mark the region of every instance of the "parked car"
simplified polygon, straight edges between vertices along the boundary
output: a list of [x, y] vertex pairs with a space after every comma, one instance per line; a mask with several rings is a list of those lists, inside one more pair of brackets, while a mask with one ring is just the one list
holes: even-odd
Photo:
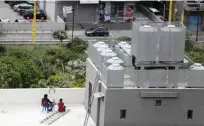
[[[26, 3], [22, 3], [24, 4], [18, 4], [13, 6], [13, 10], [19, 13], [21, 12], [24, 12], [24, 10], [31, 9], [33, 9], [33, 5], [30, 5]], [[23, 14], [24, 13], [22, 13], [22, 14]]]
[[34, 0], [26, 0], [27, 3], [31, 5], [34, 5]]
[[[46, 20], [47, 19], [47, 15], [42, 9], [38, 9], [40, 10], [37, 10], [36, 14], [37, 12], [36, 16], [36, 19]], [[33, 19], [33, 9], [29, 9], [25, 11], [23, 15], [25, 19], [30, 20], [28, 19]]]
[[13, 8], [13, 6], [18, 4], [27, 3], [27, 1], [25, 0], [23, 1], [9, 1], [9, 5]]
[[23, 15], [25, 11], [29, 9], [33, 9], [33, 5], [25, 4], [21, 4], [23, 5], [18, 6], [17, 11], [20, 15]]
[[10, 1], [6, 0], [3, 1], [8, 4]]
[[0, 18], [0, 22], [5, 23], [9, 23], [10, 21], [10, 19], [6, 18]]
[[95, 26], [97, 27], [93, 27], [86, 30], [85, 33], [86, 36], [109, 36], [109, 32], [108, 29], [102, 26]]
[[15, 5], [25, 3], [32, 5], [34, 5], [34, 1], [30, 0], [17, 1], [13, 0], [14, 1], [9, 1], [9, 5], [12, 7]]

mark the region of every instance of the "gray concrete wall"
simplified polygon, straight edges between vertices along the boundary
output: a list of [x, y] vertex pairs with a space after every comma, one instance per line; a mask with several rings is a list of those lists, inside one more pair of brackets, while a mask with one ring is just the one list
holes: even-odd
[[[78, 23], [83, 22], [87, 23], [91, 22], [95, 22], [96, 18], [96, 10], [98, 6], [98, 4], [80, 4], [78, 0], [77, 2], [71, 1], [58, 1], [56, 7], [57, 5], [57, 13], [62, 19], [63, 17], [63, 12], [62, 10], [63, 6], [75, 6], [75, 22]], [[72, 14], [68, 14], [67, 17], [68, 15], [66, 22], [70, 23], [71, 21], [72, 23]]]
[[[105, 97], [105, 115], [104, 126], [161, 126], [204, 126], [203, 114], [204, 116], [204, 89], [107, 89]], [[170, 98], [171, 95], [166, 95], [166, 98], [158, 98], [168, 92], [178, 92], [178, 97]], [[126, 119], [120, 119], [120, 109], [126, 109]], [[187, 117], [187, 110], [193, 110], [193, 119], [188, 121]], [[146, 98], [141, 97], [141, 92], [154, 92]], [[162, 100], [162, 107], [155, 106], [155, 100]], [[160, 92], [160, 94], [154, 95]]]
[[[89, 89], [89, 83], [93, 84], [92, 85], [92, 89], [93, 88], [95, 79], [96, 77], [97, 69], [92, 63], [90, 60], [91, 59], [87, 59], [86, 74], [86, 78], [85, 93], [85, 106], [86, 110], [88, 109], [88, 105]], [[91, 116], [94, 122], [96, 123], [97, 117], [97, 112], [98, 100], [96, 99], [95, 98], [92, 104], [91, 111]]]
[[44, 3], [47, 1], [38, 1], [38, 4], [41, 9], [45, 10], [44, 5]]
[[52, 21], [56, 22], [56, 13], [55, 15], [56, 11], [56, 2], [54, 1], [46, 1], [46, 12], [48, 16]]

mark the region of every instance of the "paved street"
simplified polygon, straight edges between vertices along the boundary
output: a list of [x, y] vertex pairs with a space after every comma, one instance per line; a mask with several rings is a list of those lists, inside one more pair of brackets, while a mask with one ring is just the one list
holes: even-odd
[[[200, 32], [199, 30], [198, 35], [198, 43], [203, 43], [204, 41], [204, 32]], [[196, 32], [194, 32], [192, 37], [190, 38], [194, 41], [196, 41]]]
[[12, 10], [9, 5], [4, 3], [4, 1], [0, 1], [0, 18], [7, 18], [11, 20], [12, 21], [14, 21], [16, 19], [22, 19], [24, 18], [17, 13]]
[[[132, 35], [132, 31], [130, 30], [110, 30], [110, 36], [106, 37], [88, 37], [84, 35], [85, 31], [83, 30], [79, 30], [81, 31], [74, 31], [74, 37], [78, 37], [85, 40], [112, 40], [118, 37], [123, 36], [127, 36], [131, 37]], [[1, 44], [6, 42], [10, 42], [14, 41], [20, 43], [20, 41], [25, 42], [30, 42], [32, 39], [32, 33], [31, 31], [27, 32], [23, 31], [19, 32], [12, 31], [14, 32], [5, 33], [6, 35], [2, 37], [0, 37], [0, 42]], [[41, 32], [37, 31], [36, 35], [36, 39], [37, 41], [41, 41], [45, 43], [52, 43], [58, 41], [54, 39], [53, 39], [51, 31]], [[199, 32], [198, 41], [199, 39], [198, 43], [200, 43], [204, 42], [204, 34], [202, 31], [200, 34]], [[67, 32], [69, 39], [65, 41], [69, 41], [71, 40], [71, 36], [72, 32], [70, 31]], [[196, 36], [194, 35], [193, 34], [192, 39], [195, 41]]]
[[[107, 39], [111, 40], [118, 37], [123, 36], [130, 36], [131, 38], [131, 31], [129, 30], [123, 30], [119, 31], [110, 31], [110, 36], [106, 37], [89, 37], [85, 36], [84, 32], [86, 31], [74, 31], [74, 36], [77, 37], [78, 37], [85, 40], [91, 40], [95, 39], [100, 40]], [[32, 40], [32, 33], [30, 32], [10, 32], [8, 33], [4, 33], [6, 34], [2, 37], [0, 37], [1, 42], [6, 41], [28, 41]], [[52, 34], [51, 32], [37, 32], [36, 36], [36, 40], [39, 41], [55, 41], [55, 39], [53, 39]], [[71, 38], [72, 31], [68, 31], [69, 41]]]

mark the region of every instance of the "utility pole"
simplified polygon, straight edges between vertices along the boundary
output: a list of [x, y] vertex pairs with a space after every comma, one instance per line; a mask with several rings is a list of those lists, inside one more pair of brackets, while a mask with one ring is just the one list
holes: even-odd
[[72, 12], [73, 16], [72, 17], [72, 43], [73, 41], [73, 36], [74, 32], [73, 34], [74, 30], [75, 20], [75, 5], [73, 5]]

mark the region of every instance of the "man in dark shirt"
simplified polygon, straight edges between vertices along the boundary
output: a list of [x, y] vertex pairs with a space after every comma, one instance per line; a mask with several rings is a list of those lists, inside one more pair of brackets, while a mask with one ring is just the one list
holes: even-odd
[[43, 106], [43, 111], [45, 108], [45, 111], [49, 112], [50, 110], [51, 112], [54, 105], [53, 102], [52, 102], [48, 99], [48, 95], [46, 94], [45, 93], [44, 98], [42, 98], [41, 102], [41, 106]]

